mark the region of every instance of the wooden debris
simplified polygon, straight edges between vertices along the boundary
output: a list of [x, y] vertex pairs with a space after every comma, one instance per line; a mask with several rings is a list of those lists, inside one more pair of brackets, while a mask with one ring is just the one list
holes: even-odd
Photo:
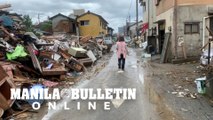
[[161, 56], [160, 63], [164, 63], [167, 62], [168, 52], [170, 41], [171, 33], [166, 33], [165, 38], [165, 39], [162, 52]]
[[28, 108], [27, 108], [21, 111], [11, 115], [11, 116], [6, 117], [5, 120], [9, 120], [11, 118], [23, 113], [33, 108], [30, 108], [32, 107]]
[[17, 39], [8, 32], [4, 26], [0, 26], [0, 29], [4, 31], [3, 32], [9, 36], [9, 37], [15, 41], [17, 41]]
[[10, 8], [11, 6], [11, 4], [3, 4], [5, 5], [0, 5], [0, 9]]

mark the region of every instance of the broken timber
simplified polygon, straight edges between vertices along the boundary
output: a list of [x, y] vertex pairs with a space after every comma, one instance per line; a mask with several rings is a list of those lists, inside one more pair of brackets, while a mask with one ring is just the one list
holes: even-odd
[[165, 39], [162, 52], [161, 55], [160, 63], [164, 63], [167, 62], [168, 56], [168, 54], [169, 42], [171, 35], [171, 33], [166, 33], [165, 35]]

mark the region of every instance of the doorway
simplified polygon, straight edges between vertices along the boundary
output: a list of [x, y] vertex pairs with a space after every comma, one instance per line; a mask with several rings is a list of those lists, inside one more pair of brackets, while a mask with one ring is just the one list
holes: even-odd
[[158, 25], [158, 29], [159, 27], [158, 31], [159, 35], [158, 38], [159, 48], [159, 52], [161, 55], [163, 47], [165, 38], [165, 20], [164, 22], [160, 22]]

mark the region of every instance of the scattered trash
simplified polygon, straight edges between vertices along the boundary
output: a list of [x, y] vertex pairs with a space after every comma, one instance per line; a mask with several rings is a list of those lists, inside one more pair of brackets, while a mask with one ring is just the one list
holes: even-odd
[[16, 58], [20, 57], [26, 57], [27, 55], [28, 54], [24, 51], [24, 47], [20, 45], [16, 46], [15, 50], [11, 53], [7, 53], [7, 56], [8, 60], [18, 59]]
[[173, 96], [174, 95], [178, 94], [178, 92], [172, 92]]
[[178, 86], [178, 89], [181, 89], [182, 87], [183, 86]]
[[186, 97], [184, 96], [188, 93], [182, 92], [178, 92], [177, 97]]
[[53, 87], [58, 85], [59, 83], [58, 82], [54, 82], [46, 80], [45, 79], [42, 83], [44, 86], [49, 87]]
[[[43, 34], [39, 35], [37, 33], [29, 32], [25, 32], [27, 27], [23, 25], [23, 20], [17, 21], [10, 17], [10, 13], [2, 10], [0, 17], [0, 71], [0, 103], [0, 119], [5, 112], [13, 106], [15, 100], [10, 100], [10, 97], [7, 96], [10, 95], [10, 88], [27, 88], [28, 90], [35, 89], [42, 89], [45, 87], [53, 87], [61, 85], [65, 82], [68, 87], [76, 83], [70, 80], [76, 80], [80, 76], [87, 72], [87, 66], [92, 66], [104, 55], [106, 50], [109, 48], [103, 40], [98, 41], [90, 36], [83, 37], [64, 33], [59, 33], [56, 35], [48, 34], [48, 36]], [[35, 100], [33, 99], [26, 102], [24, 100], [23, 104], [31, 104], [35, 101], [42, 103], [45, 101], [41, 100]], [[17, 14], [17, 18], [21, 18], [21, 16]]]
[[[42, 89], [46, 88], [42, 85], [40, 84], [36, 84], [32, 86], [28, 89], [30, 90], [28, 91], [35, 90], [33, 91]], [[45, 101], [42, 99], [38, 99], [34, 98], [36, 99], [32, 99], [27, 100], [28, 103], [32, 105], [34, 102], [39, 102], [41, 104]], [[31, 94], [29, 95], [31, 99], [32, 96], [31, 95]], [[40, 96], [40, 94], [37, 95]], [[32, 92], [28, 92], [30, 93]], [[39, 92], [38, 91], [38, 93], [39, 93]], [[44, 93], [43, 92], [43, 94], [44, 94]]]
[[184, 87], [180, 86], [177, 84], [173, 85], [176, 87], [176, 91], [171, 92], [172, 95], [176, 95], [176, 97], [180, 97], [181, 98], [185, 97], [189, 97], [193, 99], [196, 99], [197, 98], [197, 94], [195, 93], [190, 92], [190, 90], [186, 88], [184, 90]]
[[189, 89], [184, 89], [184, 91], [189, 92]]
[[184, 108], [181, 108], [181, 111], [187, 112], [190, 111]]
[[197, 98], [197, 94], [195, 92], [194, 94], [190, 93], [190, 97], [194, 99], [196, 99]]

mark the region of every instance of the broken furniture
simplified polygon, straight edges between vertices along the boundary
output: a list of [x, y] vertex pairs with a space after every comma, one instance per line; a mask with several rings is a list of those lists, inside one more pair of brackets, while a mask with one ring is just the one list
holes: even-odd
[[15, 100], [11, 100], [10, 98], [11, 94], [10, 90], [11, 88], [15, 88], [15, 86], [13, 82], [9, 76], [7, 74], [4, 69], [0, 66], [0, 74], [1, 72], [0, 79], [0, 102], [1, 100], [0, 105], [0, 111], [1, 109], [0, 113], [1, 111], [0, 115], [2, 112], [2, 110], [6, 110], [10, 108], [13, 104]]
[[51, 75], [62, 75], [66, 74], [67, 71], [66, 70], [62, 65], [55, 67], [51, 67], [53, 68], [49, 69], [42, 67], [37, 57], [34, 53], [33, 43], [29, 43], [31, 44], [28, 44], [27, 48], [31, 57], [31, 60], [32, 58], [34, 68], [40, 71], [41, 74], [45, 76], [46, 74], [46, 76]]
[[79, 63], [76, 59], [72, 58], [71, 59], [68, 63], [64, 64], [67, 65], [65, 66], [78, 72], [79, 72], [83, 70], [83, 65]]
[[86, 55], [87, 51], [84, 49], [75, 47], [71, 47], [68, 51], [68, 53], [75, 57], [79, 58], [82, 57], [80, 58], [84, 57], [88, 57]]
[[93, 64], [93, 60], [90, 58], [84, 58], [82, 59], [78, 59], [79, 63], [83, 64], [85, 66], [91, 66]]

